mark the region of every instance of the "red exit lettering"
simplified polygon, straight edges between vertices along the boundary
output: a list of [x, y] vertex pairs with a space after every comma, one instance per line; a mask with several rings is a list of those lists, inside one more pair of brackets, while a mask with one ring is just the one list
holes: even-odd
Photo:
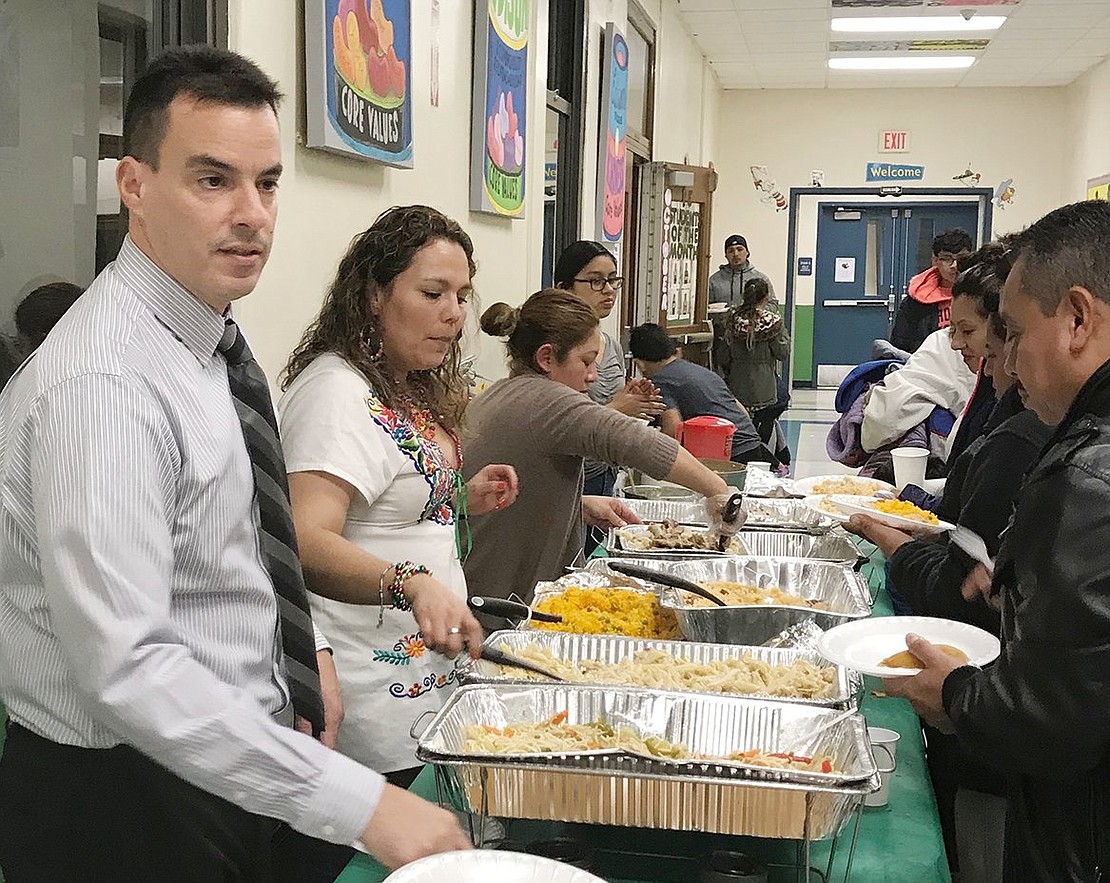
[[904, 152], [908, 150], [908, 132], [904, 131], [884, 131], [881, 137], [881, 150], [884, 152]]

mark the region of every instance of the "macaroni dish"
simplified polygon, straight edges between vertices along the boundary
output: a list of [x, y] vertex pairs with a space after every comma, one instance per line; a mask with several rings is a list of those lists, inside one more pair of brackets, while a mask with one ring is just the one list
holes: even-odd
[[[785, 591], [778, 587], [760, 587], [755, 585], [725, 581], [707, 581], [700, 584], [731, 606], [783, 605], [825, 610], [829, 608], [825, 602], [813, 599], [807, 599]], [[683, 598], [685, 606], [711, 607], [716, 606], [712, 601], [684, 591]]]
[[769, 753], [756, 749], [734, 752], [722, 757], [694, 753], [685, 745], [654, 736], [642, 736], [627, 726], [615, 729], [600, 721], [581, 724], [567, 724], [567, 712], [563, 711], [546, 721], [538, 723], [514, 723], [501, 728], [484, 725], [466, 727], [463, 751], [467, 754], [524, 754], [571, 753], [611, 749], [662, 759], [700, 761], [728, 761], [764, 767], [834, 773], [832, 760], [829, 756], [806, 757], [788, 753]]
[[[806, 660], [800, 660], [784, 665], [776, 665], [747, 656], [703, 663], [679, 659], [660, 649], [644, 649], [625, 659], [610, 663], [584, 659], [574, 664], [558, 658], [544, 647], [531, 643], [517, 650], [502, 644], [503, 651], [516, 653], [519, 658], [543, 667], [570, 682], [631, 685], [657, 689], [745, 695], [759, 695], [813, 699], [831, 696], [835, 688], [836, 669], [832, 667], [816, 665]], [[541, 678], [537, 675], [503, 665], [501, 671], [514, 677]]]

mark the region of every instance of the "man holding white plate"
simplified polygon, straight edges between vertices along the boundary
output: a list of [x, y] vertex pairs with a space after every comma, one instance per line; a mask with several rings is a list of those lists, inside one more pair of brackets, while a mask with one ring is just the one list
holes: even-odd
[[1008, 776], [1007, 838], [1004, 865], [1005, 880], [1096, 883], [1110, 865], [1110, 202], [1084, 202], [1057, 209], [1014, 238], [1014, 266], [1004, 286], [1001, 309], [1007, 332], [1006, 365], [1021, 386], [1026, 405], [1057, 430], [1024, 481], [1015, 512], [999, 552], [992, 581], [980, 565], [964, 587], [969, 597], [977, 590], [1002, 605], [1002, 656], [985, 671], [959, 664], [916, 635], [907, 636], [907, 646], [926, 666], [920, 675], [885, 680], [887, 692], [908, 698], [926, 721], [958, 734], [961, 746]]

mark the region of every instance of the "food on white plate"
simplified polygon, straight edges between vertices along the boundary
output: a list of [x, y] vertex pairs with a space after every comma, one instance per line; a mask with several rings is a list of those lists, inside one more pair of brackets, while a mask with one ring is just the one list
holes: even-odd
[[[906, 649], [885, 658], [879, 663], [879, 667], [913, 669], [921, 670], [925, 668], [924, 663], [910, 651]], [[949, 644], [936, 644], [937, 648], [946, 654], [958, 660], [962, 664], [969, 663], [969, 656], [962, 650]]]
[[886, 485], [878, 480], [851, 476], [826, 479], [815, 484], [812, 489], [812, 493], [817, 495], [824, 494], [844, 494], [866, 496], [870, 496], [878, 491], [886, 489]]

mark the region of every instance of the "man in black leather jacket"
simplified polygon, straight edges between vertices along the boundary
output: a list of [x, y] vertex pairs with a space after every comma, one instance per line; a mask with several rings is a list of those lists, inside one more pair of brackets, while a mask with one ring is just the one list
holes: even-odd
[[963, 748], [997, 768], [1009, 780], [1005, 880], [1056, 883], [1110, 881], [1110, 202], [1086, 202], [1055, 210], [1018, 236], [1013, 244], [1014, 267], [1003, 290], [1002, 312], [1007, 328], [1007, 365], [1022, 386], [1027, 405], [1057, 430], [1026, 478], [995, 564], [993, 582], [969, 580], [964, 592], [980, 591], [1002, 604], [1002, 656], [986, 670], [958, 666], [926, 641], [908, 636], [907, 645], [927, 666], [920, 676], [886, 681], [887, 691], [908, 697], [921, 715], [935, 725], [955, 731]]

